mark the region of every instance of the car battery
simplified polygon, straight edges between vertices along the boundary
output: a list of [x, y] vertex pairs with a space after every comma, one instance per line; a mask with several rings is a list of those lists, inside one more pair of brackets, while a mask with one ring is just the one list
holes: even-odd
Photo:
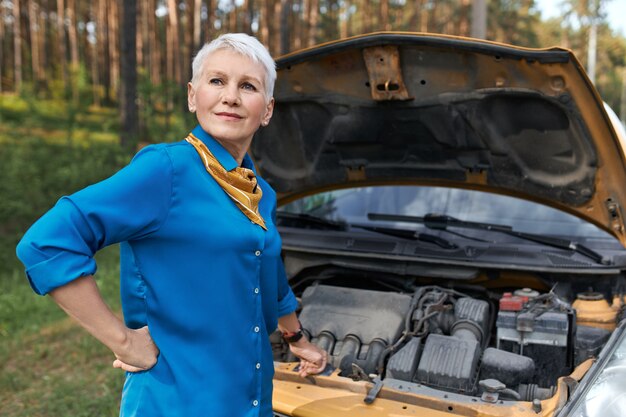
[[[574, 363], [574, 355], [575, 317], [574, 310], [566, 304], [547, 297], [543, 300], [538, 299], [530, 301], [525, 300], [521, 306], [514, 300], [501, 300], [500, 307], [496, 322], [497, 332], [497, 348], [529, 357], [535, 361], [535, 379], [541, 387], [548, 387], [555, 384], [557, 376], [568, 374], [572, 371]], [[503, 298], [510, 297], [507, 293]]]

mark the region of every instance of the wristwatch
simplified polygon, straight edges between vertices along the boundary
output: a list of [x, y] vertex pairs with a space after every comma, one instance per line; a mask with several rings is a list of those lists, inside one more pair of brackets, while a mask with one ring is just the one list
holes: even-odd
[[303, 332], [301, 323], [299, 322], [300, 326], [298, 330], [294, 332], [282, 332], [282, 337], [287, 343], [292, 344], [290, 343], [295, 343], [301, 339], [304, 335], [304, 332]]

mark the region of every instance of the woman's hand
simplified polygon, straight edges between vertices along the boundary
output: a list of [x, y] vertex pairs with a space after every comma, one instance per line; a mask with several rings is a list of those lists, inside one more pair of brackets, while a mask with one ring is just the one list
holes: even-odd
[[299, 375], [304, 378], [308, 375], [317, 374], [323, 371], [326, 367], [328, 356], [327, 352], [321, 349], [307, 340], [305, 336], [298, 341], [289, 345], [292, 353], [300, 359], [300, 366]]
[[148, 327], [145, 326], [139, 329], [128, 329], [127, 335], [126, 339], [120, 347], [113, 349], [116, 359], [113, 363], [113, 368], [120, 368], [129, 372], [136, 372], [145, 371], [151, 368], [156, 364], [159, 350], [153, 341], [150, 334]]

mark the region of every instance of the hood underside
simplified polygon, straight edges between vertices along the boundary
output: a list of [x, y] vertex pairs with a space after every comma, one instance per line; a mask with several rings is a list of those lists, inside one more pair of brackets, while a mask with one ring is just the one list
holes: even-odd
[[370, 184], [421, 184], [468, 188], [501, 193], [534, 200], [575, 214], [609, 231], [625, 243], [622, 208], [626, 202], [624, 153], [599, 97], [572, 52], [562, 49], [534, 50], [463, 38], [420, 34], [378, 33], [326, 44], [286, 56], [278, 61], [278, 75], [274, 95], [276, 102], [272, 123], [257, 133], [251, 148], [258, 169], [285, 202], [322, 190]]

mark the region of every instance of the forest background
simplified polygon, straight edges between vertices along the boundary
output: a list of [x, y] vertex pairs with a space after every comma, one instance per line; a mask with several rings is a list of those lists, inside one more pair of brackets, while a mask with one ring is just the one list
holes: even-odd
[[[555, 0], [562, 13], [557, 18], [543, 19], [536, 0], [277, 0], [0, 0], [0, 207], [0, 415], [9, 417], [26, 416], [117, 416], [123, 373], [111, 368], [112, 354], [64, 317], [63, 313], [46, 297], [35, 297], [14, 254], [15, 245], [29, 225], [63, 196], [112, 174], [128, 162], [137, 148], [148, 143], [179, 140], [193, 125], [193, 116], [186, 111], [186, 84], [191, 75], [190, 63], [195, 51], [205, 42], [224, 32], [245, 32], [257, 36], [275, 56], [332, 40], [379, 30], [414, 31], [478, 37], [525, 47], [561, 46], [572, 49], [589, 73], [603, 99], [626, 121], [626, 34], [608, 26], [607, 5], [625, 0]], [[104, 296], [115, 311], [119, 311], [118, 249], [109, 247], [98, 254], [98, 283]]]

